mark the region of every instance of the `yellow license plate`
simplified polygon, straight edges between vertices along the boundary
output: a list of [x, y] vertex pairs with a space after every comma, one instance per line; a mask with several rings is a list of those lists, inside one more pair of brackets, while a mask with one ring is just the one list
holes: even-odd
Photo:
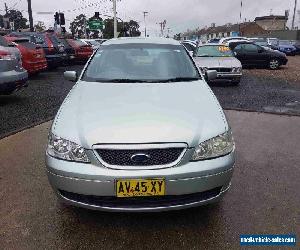
[[136, 180], [117, 180], [116, 183], [116, 196], [121, 198], [122, 197], [132, 197], [151, 196], [161, 196], [165, 195], [165, 180], [163, 179], [147, 179], [143, 180], [138, 179]]

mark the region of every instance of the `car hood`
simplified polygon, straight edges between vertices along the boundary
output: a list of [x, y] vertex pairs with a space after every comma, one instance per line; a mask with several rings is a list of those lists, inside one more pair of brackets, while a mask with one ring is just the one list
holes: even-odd
[[238, 67], [242, 67], [240, 61], [234, 57], [194, 57], [194, 60], [195, 62], [198, 67], [215, 68], [223, 67], [226, 68]]
[[85, 82], [81, 81], [73, 88], [61, 107], [53, 123], [52, 132], [56, 135], [79, 144], [86, 148], [91, 148], [96, 144], [104, 144], [155, 143], [186, 143], [193, 148], [201, 142], [223, 133], [229, 128], [224, 114], [215, 96], [204, 81], [169, 83], [107, 83]]

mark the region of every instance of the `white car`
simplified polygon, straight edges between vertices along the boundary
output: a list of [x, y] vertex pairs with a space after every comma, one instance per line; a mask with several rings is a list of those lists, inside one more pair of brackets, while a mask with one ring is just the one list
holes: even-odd
[[238, 41], [237, 40], [239, 41], [241, 40], [244, 41], [249, 41], [247, 42], [251, 41], [246, 37], [228, 37], [220, 39], [219, 44], [228, 44], [230, 41], [234, 40]]

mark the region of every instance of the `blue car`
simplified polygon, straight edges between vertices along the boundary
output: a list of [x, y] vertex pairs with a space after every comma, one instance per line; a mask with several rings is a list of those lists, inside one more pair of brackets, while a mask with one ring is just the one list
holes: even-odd
[[291, 42], [287, 40], [279, 40], [276, 46], [276, 49], [280, 51], [281, 52], [285, 53], [286, 55], [295, 56], [297, 50], [295, 46], [293, 46]]

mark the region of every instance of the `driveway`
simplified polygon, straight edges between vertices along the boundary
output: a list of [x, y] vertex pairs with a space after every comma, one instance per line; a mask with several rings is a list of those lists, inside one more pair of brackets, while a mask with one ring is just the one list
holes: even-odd
[[300, 195], [300, 171], [299, 167], [300, 157], [299, 145], [300, 137], [300, 117], [291, 117], [266, 114], [228, 111], [227, 114], [232, 126], [237, 146], [237, 161], [231, 189], [222, 202], [218, 204], [192, 209], [168, 213], [140, 214], [105, 213], [63, 206], [58, 203], [47, 181], [44, 165], [44, 152], [50, 123], [46, 123], [1, 140], [0, 145], [0, 219], [0, 245], [2, 249], [164, 249], [239, 249], [239, 234], [284, 234], [293, 233], [300, 237], [299, 213]]

